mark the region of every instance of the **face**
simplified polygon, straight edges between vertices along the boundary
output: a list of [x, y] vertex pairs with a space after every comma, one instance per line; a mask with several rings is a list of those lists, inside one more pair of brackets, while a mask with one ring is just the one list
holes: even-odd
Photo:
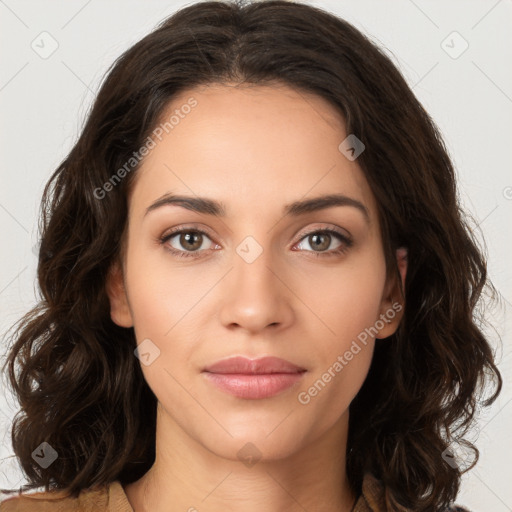
[[[159, 402], [160, 420], [217, 455], [235, 460], [241, 447], [251, 442], [265, 459], [285, 458], [348, 423], [348, 407], [366, 378], [376, 338], [385, 338], [395, 331], [401, 317], [397, 284], [386, 279], [386, 268], [375, 200], [357, 161], [348, 159], [338, 146], [347, 136], [341, 116], [324, 99], [285, 87], [214, 85], [191, 90], [175, 98], [163, 118], [168, 119], [178, 109], [182, 114], [172, 128], [162, 134], [143, 162], [130, 196], [125, 258], [121, 267], [115, 268], [107, 284], [113, 322], [125, 327], [134, 327], [144, 376]], [[234, 356], [255, 359], [271, 356], [291, 363], [280, 367], [268, 365], [210, 369], [215, 363]], [[183, 108], [193, 98], [195, 107]]]

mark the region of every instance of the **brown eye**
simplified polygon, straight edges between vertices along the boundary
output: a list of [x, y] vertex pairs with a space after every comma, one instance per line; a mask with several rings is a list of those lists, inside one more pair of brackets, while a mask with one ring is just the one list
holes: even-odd
[[187, 250], [194, 251], [198, 250], [201, 246], [203, 241], [203, 237], [201, 233], [197, 232], [187, 232], [179, 234], [179, 243], [183, 248]]
[[[353, 240], [347, 236], [333, 229], [317, 229], [304, 235], [296, 246], [300, 250], [316, 257], [323, 257], [342, 256], [353, 244]], [[333, 241], [338, 243], [331, 247]], [[304, 245], [307, 245], [311, 248], [304, 247]]]
[[[179, 257], [193, 257], [207, 251], [212, 248], [214, 244], [208, 235], [203, 231], [195, 229], [177, 229], [161, 238], [160, 243], [165, 246], [165, 248], [173, 254]], [[206, 241], [206, 247], [204, 246]]]
[[[337, 253], [351, 246], [352, 244], [351, 240], [347, 237], [333, 230], [323, 229], [325, 230], [316, 230], [305, 235], [301, 240], [299, 246], [300, 249], [305, 249], [305, 247], [300, 247], [307, 243], [311, 248], [311, 250], [307, 250], [307, 252], [319, 253], [317, 255], [324, 253], [329, 254]], [[337, 245], [330, 247], [333, 241], [337, 241]]]
[[308, 240], [310, 244], [310, 246], [317, 250], [323, 251], [329, 248], [331, 241], [332, 237], [328, 234], [324, 233], [313, 234], [308, 236]]

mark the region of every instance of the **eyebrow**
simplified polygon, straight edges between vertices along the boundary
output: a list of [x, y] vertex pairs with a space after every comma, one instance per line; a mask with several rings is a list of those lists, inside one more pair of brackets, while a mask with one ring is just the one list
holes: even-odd
[[[329, 194], [305, 200], [298, 201], [285, 205], [283, 209], [283, 215], [290, 215], [295, 217], [309, 213], [337, 206], [347, 206], [356, 208], [361, 212], [367, 221], [369, 221], [369, 212], [366, 206], [358, 200], [349, 197], [341, 194]], [[226, 209], [224, 204], [215, 200], [203, 197], [197, 197], [178, 195], [167, 193], [162, 196], [154, 202], [146, 209], [145, 216], [152, 211], [164, 206], [171, 205], [176, 205], [195, 212], [220, 217], [226, 217]]]

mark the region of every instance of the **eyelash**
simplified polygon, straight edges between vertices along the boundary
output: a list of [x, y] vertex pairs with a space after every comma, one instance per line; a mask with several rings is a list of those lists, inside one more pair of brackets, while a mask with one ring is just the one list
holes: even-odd
[[[311, 253], [316, 257], [331, 257], [343, 254], [353, 245], [353, 241], [348, 237], [333, 229], [324, 228], [311, 231], [305, 234], [300, 238], [299, 243], [308, 237], [314, 234], [325, 234], [332, 235], [337, 238], [342, 243], [339, 247], [333, 250], [327, 252], [307, 251]], [[180, 228], [182, 227], [171, 230], [172, 231], [159, 238], [159, 242], [165, 249], [175, 256], [181, 258], [200, 258], [196, 254], [204, 251], [182, 251], [171, 248], [165, 244], [172, 238], [177, 235], [185, 233], [196, 233], [205, 235], [209, 238], [211, 238], [208, 232], [195, 228]]]

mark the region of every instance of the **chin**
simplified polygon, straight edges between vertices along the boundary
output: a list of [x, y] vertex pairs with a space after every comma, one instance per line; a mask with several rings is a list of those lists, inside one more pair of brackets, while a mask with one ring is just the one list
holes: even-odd
[[223, 436], [221, 441], [216, 439], [213, 444], [211, 436], [204, 440], [204, 445], [209, 450], [224, 458], [235, 461], [249, 461], [248, 467], [255, 461], [274, 461], [284, 459], [299, 451], [305, 442], [303, 437], [298, 433], [297, 424], [290, 423], [290, 428], [286, 428], [282, 425], [278, 427], [279, 421], [269, 424], [261, 423], [257, 426], [253, 424], [240, 425], [236, 427], [232, 426], [228, 428], [233, 437]]

